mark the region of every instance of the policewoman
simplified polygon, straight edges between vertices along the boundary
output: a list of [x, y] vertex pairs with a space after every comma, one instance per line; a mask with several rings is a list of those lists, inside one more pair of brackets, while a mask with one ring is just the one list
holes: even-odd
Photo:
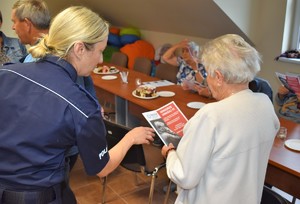
[[67, 149], [76, 144], [77, 145], [87, 173], [91, 175], [106, 176], [117, 167], [130, 147], [134, 144], [149, 144], [153, 139], [154, 133], [151, 128], [143, 127], [135, 128], [125, 135], [122, 141], [113, 148], [108, 151], [105, 136], [106, 131], [102, 118], [99, 103], [84, 89], [75, 83], [77, 76], [89, 76], [94, 67], [103, 61], [102, 53], [106, 46], [109, 32], [109, 24], [88, 8], [76, 6], [65, 9], [54, 18], [50, 27], [49, 34], [44, 36], [37, 45], [29, 50], [33, 57], [41, 59], [36, 62], [21, 64], [6, 65], [0, 68], [0, 185], [0, 204], [58, 204], [62, 203], [62, 191], [64, 187], [65, 171], [65, 154]]

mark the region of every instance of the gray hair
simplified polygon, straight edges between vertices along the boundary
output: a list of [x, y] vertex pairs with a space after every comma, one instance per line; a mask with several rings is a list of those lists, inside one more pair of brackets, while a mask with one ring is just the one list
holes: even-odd
[[29, 50], [33, 57], [37, 58], [41, 58], [49, 54], [57, 56], [61, 58], [67, 58], [69, 52], [72, 48], [75, 43], [80, 41], [83, 42], [87, 49], [93, 49], [94, 44], [102, 41], [108, 36], [109, 32], [109, 23], [103, 20], [100, 16], [89, 9], [81, 6], [74, 6], [66, 9], [59, 13], [53, 20], [50, 27], [49, 34], [44, 36], [37, 45], [33, 46]]
[[244, 83], [249, 82], [254, 79], [256, 75], [260, 70], [261, 57], [257, 50], [248, 44], [243, 38], [238, 35], [234, 34], [227, 34], [210, 41], [202, 47], [201, 58], [201, 62], [205, 67], [208, 74], [215, 77], [215, 71], [218, 70], [223, 74], [224, 78], [227, 83]]
[[29, 19], [36, 28], [41, 30], [48, 29], [49, 29], [51, 18], [50, 13], [47, 6], [45, 2], [41, 0], [19, 0], [14, 4], [12, 9], [15, 9], [15, 14], [17, 18], [21, 21], [25, 21], [25, 18]]
[[196, 43], [192, 41], [191, 40], [188, 44], [188, 46], [192, 55], [192, 56], [197, 57], [199, 56], [200, 48], [200, 46]]

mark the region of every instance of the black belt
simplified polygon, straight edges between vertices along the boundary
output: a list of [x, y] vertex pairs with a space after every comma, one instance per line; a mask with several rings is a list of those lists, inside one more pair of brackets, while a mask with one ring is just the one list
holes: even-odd
[[[54, 201], [55, 201], [57, 197], [60, 201], [61, 193], [61, 184], [59, 184], [48, 188], [40, 190], [32, 191], [34, 190], [22, 191], [17, 191], [0, 187], [0, 204], [47, 204]], [[61, 203], [59, 201], [57, 203]], [[2, 197], [1, 195], [2, 192]]]

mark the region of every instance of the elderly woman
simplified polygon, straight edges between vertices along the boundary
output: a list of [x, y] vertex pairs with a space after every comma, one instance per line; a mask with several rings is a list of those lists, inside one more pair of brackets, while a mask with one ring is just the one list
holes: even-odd
[[198, 62], [198, 58], [200, 50], [200, 46], [194, 42], [185, 39], [180, 42], [176, 44], [171, 47], [164, 53], [162, 57], [165, 62], [174, 66], [178, 66], [179, 69], [177, 75], [177, 84], [181, 85], [184, 90], [192, 90], [197, 92], [201, 95], [206, 96], [212, 96], [208, 89], [200, 85], [205, 81], [203, 81], [206, 76], [203, 68], [202, 64]]
[[154, 134], [153, 129], [145, 127], [134, 128], [113, 148], [108, 150], [106, 142], [106, 131], [102, 118], [99, 103], [84, 89], [77, 85], [75, 81], [77, 76], [88, 76], [96, 65], [104, 60], [102, 54], [106, 46], [109, 32], [109, 25], [95, 13], [85, 7], [70, 7], [57, 15], [53, 21], [49, 33], [36, 46], [29, 49], [33, 57], [40, 58], [37, 62], [21, 64], [7, 65], [0, 69], [0, 108], [1, 112], [0, 119], [0, 200], [5, 203], [24, 204], [38, 203], [43, 204], [49, 203], [58, 204], [62, 203], [62, 197], [61, 193], [64, 187], [65, 167], [65, 154], [67, 149], [77, 143], [87, 174], [105, 177], [117, 167], [130, 147], [134, 144], [149, 144], [153, 139]]
[[276, 115], [272, 104], [268, 96], [262, 93], [254, 93], [248, 89], [248, 84], [254, 77], [260, 69], [260, 58], [259, 53], [239, 36], [228, 34], [220, 37], [206, 44], [203, 48], [201, 59], [207, 71], [207, 82], [213, 96], [218, 101], [206, 105], [195, 114], [188, 122], [184, 128], [184, 135], [179, 143], [176, 152], [172, 145], [162, 147], [162, 153], [167, 159], [167, 173], [170, 179], [177, 184], [178, 192], [176, 204], [188, 204], [192, 203], [205, 204], [225, 203], [229, 204], [259, 204], [261, 199], [264, 181], [269, 154], [272, 147], [273, 141], [279, 127], [279, 121]]

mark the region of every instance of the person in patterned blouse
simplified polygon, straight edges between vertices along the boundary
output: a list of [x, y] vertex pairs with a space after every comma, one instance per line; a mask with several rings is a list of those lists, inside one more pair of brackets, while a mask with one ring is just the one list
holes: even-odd
[[183, 90], [191, 90], [199, 93], [199, 95], [210, 97], [212, 95], [206, 85], [206, 72], [204, 66], [199, 62], [198, 58], [200, 50], [200, 46], [194, 42], [185, 39], [180, 42], [174, 45], [167, 50], [162, 57], [165, 62], [174, 66], [178, 66], [179, 69], [177, 75], [177, 84], [182, 86]]

